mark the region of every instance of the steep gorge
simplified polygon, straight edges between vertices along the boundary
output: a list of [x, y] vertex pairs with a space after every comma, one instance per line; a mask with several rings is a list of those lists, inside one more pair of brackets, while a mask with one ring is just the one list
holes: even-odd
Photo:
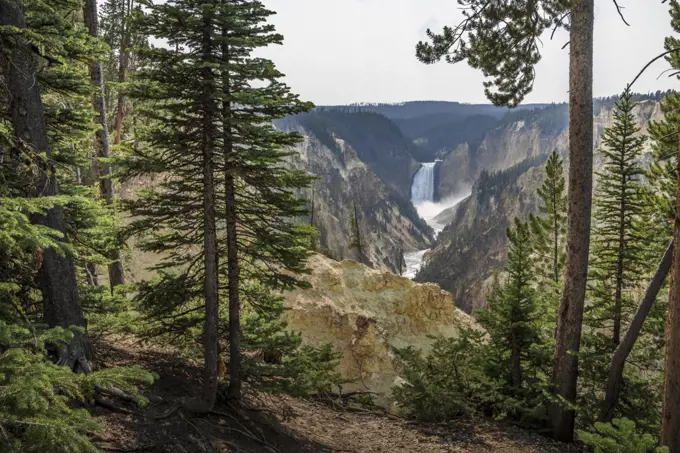
[[[466, 146], [459, 146], [446, 157], [439, 168], [439, 191], [444, 194], [454, 192], [463, 182], [474, 181], [473, 195], [453, 209], [448, 210], [437, 216], [437, 221], [446, 223], [447, 227], [438, 235], [435, 247], [425, 255], [425, 263], [415, 280], [435, 282], [453, 293], [454, 298], [463, 310], [470, 312], [484, 305], [486, 293], [494, 275], [505, 265], [507, 242], [505, 231], [513, 217], [524, 218], [538, 209], [536, 190], [543, 180], [543, 159], [555, 149], [566, 160], [568, 144], [567, 105], [554, 105], [528, 112], [514, 112], [506, 117], [504, 124], [489, 131], [476, 150]], [[615, 99], [595, 100], [595, 149], [600, 145], [600, 137], [604, 129], [612, 123]], [[659, 101], [650, 99], [641, 99], [635, 110], [637, 121], [644, 133], [650, 121], [661, 119]], [[601, 161], [596, 154], [595, 163], [596, 171]], [[499, 172], [493, 181], [493, 171]]]
[[[349, 127], [361, 123], [360, 119], [344, 115], [339, 117], [313, 113], [290, 118], [280, 122], [277, 127], [298, 131], [303, 137], [303, 142], [294, 149], [288, 161], [292, 167], [304, 170], [317, 178], [312, 188], [301, 195], [308, 200], [313, 217], [308, 218], [320, 232], [320, 250], [335, 259], [350, 259], [361, 261], [377, 269], [398, 272], [401, 251], [410, 252], [427, 248], [433, 239], [432, 231], [420, 217], [409, 200], [411, 179], [419, 166], [407, 151], [412, 146], [386, 118], [382, 117], [363, 127]], [[351, 248], [352, 238], [351, 222], [355, 206], [364, 252], [362, 258], [356, 248]]]

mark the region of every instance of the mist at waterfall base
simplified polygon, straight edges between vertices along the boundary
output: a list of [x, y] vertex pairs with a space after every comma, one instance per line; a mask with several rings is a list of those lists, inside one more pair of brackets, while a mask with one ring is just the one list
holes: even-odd
[[[464, 192], [447, 198], [438, 202], [434, 202], [434, 173], [436, 162], [424, 163], [414, 177], [412, 185], [411, 196], [411, 200], [417, 211], [420, 217], [424, 219], [429, 226], [435, 230], [435, 236], [447, 225], [438, 223], [435, 218], [443, 211], [454, 206], [470, 195], [470, 189]], [[403, 275], [408, 278], [414, 278], [421, 267], [423, 262], [424, 256], [428, 249], [421, 250], [404, 254], [406, 269]]]

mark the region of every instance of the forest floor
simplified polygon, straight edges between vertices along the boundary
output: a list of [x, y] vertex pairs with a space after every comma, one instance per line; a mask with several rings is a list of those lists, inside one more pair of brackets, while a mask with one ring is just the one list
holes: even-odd
[[174, 453], [289, 453], [318, 452], [387, 453], [502, 452], [506, 453], [581, 452], [578, 447], [555, 443], [547, 438], [509, 425], [486, 421], [456, 421], [444, 424], [421, 424], [369, 409], [342, 410], [318, 401], [304, 401], [286, 397], [270, 397], [249, 401], [248, 409], [220, 403], [213, 413], [203, 416], [191, 415], [180, 409], [181, 401], [196, 394], [200, 380], [200, 364], [192, 364], [170, 352], [146, 347], [142, 348], [129, 341], [119, 339], [97, 343], [98, 361], [104, 367], [138, 365], [158, 374], [158, 380], [146, 393], [151, 403], [144, 408], [116, 399], [89, 408], [104, 428], [94, 441], [105, 452]]

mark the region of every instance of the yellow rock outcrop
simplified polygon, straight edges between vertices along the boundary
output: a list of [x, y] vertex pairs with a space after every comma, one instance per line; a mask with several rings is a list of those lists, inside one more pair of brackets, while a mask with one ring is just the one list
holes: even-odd
[[343, 391], [365, 390], [377, 393], [376, 402], [386, 407], [391, 406], [391, 387], [399, 382], [400, 363], [391, 349], [412, 346], [427, 351], [434, 341], [433, 336], [456, 337], [463, 326], [476, 326], [473, 318], [456, 308], [450, 294], [434, 284], [417, 284], [404, 277], [371, 269], [353, 261], [336, 262], [320, 254], [310, 257], [309, 267], [314, 271], [303, 278], [312, 284], [312, 288], [293, 291], [285, 294], [288, 310], [286, 314], [290, 329], [301, 332], [304, 343], [316, 345], [330, 343], [341, 353], [340, 373], [356, 382], [346, 385]]

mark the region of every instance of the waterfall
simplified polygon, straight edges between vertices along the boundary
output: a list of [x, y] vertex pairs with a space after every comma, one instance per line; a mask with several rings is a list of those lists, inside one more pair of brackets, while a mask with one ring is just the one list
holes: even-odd
[[430, 163], [423, 163], [421, 167], [414, 177], [411, 190], [411, 197], [413, 205], [416, 207], [422, 203], [433, 202], [434, 194], [434, 173], [436, 162], [432, 162]]
[[[468, 196], [471, 192], [467, 191], [454, 195], [435, 203], [433, 200], [434, 196], [434, 174], [436, 162], [424, 163], [413, 178], [411, 192], [411, 200], [420, 217], [424, 219], [430, 227], [434, 229], [435, 235], [443, 229], [445, 225], [439, 224], [435, 219], [442, 211], [455, 205]], [[428, 249], [404, 253], [406, 268], [404, 276], [408, 278], [414, 278], [419, 269], [421, 268], [423, 260]]]

